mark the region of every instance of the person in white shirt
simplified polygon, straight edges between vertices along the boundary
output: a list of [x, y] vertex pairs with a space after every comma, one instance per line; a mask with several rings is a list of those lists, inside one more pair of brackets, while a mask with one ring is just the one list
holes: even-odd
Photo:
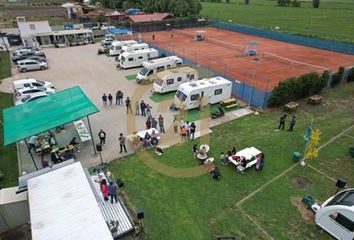
[[38, 139], [38, 138], [37, 136], [33, 136], [29, 139], [28, 146], [29, 144], [28, 151], [30, 154], [32, 148], [33, 149], [34, 149], [35, 151], [37, 143]]

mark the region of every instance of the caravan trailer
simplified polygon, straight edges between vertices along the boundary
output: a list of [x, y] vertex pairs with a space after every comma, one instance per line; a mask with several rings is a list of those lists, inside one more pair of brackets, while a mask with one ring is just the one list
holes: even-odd
[[321, 207], [316, 213], [315, 220], [316, 224], [332, 235], [334, 237], [337, 239], [346, 240], [354, 240], [354, 188], [350, 189], [346, 189], [336, 194], [324, 202]]
[[213, 104], [218, 103], [231, 97], [232, 85], [231, 81], [221, 77], [213, 77], [213, 78], [184, 83], [180, 85], [176, 93], [174, 103], [180, 108], [187, 110], [204, 106], [208, 104]]
[[177, 56], [168, 56], [170, 57], [165, 57], [145, 62], [144, 62], [142, 66], [143, 66], [142, 70], [138, 73], [136, 80], [137, 83], [154, 82], [156, 79], [158, 71], [159, 72], [161, 72], [168, 69], [183, 65], [183, 59]]
[[158, 57], [158, 50], [151, 48], [142, 50], [135, 51], [131, 51], [122, 53], [119, 57], [119, 61], [116, 67], [120, 67], [124, 69], [129, 68], [137, 67], [141, 66], [143, 62], [153, 59]]
[[145, 43], [136, 43], [138, 44], [133, 44], [129, 46], [123, 46], [122, 48], [122, 52], [133, 51], [148, 49], [149, 48], [149, 44]]
[[154, 83], [153, 86], [153, 92], [158, 93], [165, 93], [167, 92], [176, 91], [181, 84], [187, 82], [195, 80], [198, 80], [198, 71], [188, 66], [180, 66], [182, 67], [177, 67], [172, 69], [163, 71], [159, 73], [157, 73], [157, 79]]
[[113, 41], [110, 47], [109, 51], [109, 55], [111, 56], [115, 56], [121, 54], [123, 45], [124, 46], [130, 46], [134, 44], [135, 44], [139, 43], [134, 40], [128, 40], [126, 41]]

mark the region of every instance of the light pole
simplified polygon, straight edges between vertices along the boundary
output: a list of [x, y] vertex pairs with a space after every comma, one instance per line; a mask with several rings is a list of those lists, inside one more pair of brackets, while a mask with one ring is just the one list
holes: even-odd
[[252, 76], [251, 88], [248, 101], [248, 106], [252, 105], [251, 104], [251, 102], [253, 91], [254, 86], [253, 85], [255, 80], [256, 74], [256, 64], [260, 63], [259, 62], [259, 58], [255, 57], [255, 59], [254, 57], [252, 61], [255, 65], [254, 64], [254, 68]]

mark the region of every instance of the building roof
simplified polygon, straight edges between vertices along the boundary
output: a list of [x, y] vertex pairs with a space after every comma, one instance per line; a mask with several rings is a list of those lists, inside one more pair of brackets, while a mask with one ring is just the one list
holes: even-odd
[[88, 29], [74, 29], [72, 30], [66, 30], [56, 31], [52, 34], [56, 36], [67, 35], [78, 34], [93, 33], [92, 30]]
[[42, 34], [46, 33], [51, 34], [52, 32], [52, 30], [50, 26], [49, 25], [48, 21], [30, 21], [28, 22], [17, 22], [17, 23], [20, 33], [21, 36], [27, 36], [31, 35]]
[[161, 21], [167, 18], [172, 16], [171, 14], [167, 13], [154, 13], [152, 14], [143, 14], [129, 15], [128, 17], [131, 21], [136, 22], [146, 22], [157, 21]]
[[214, 86], [218, 86], [228, 84], [232, 84], [230, 81], [222, 77], [214, 77], [212, 78], [207, 78], [194, 81], [190, 82], [182, 83], [180, 86], [181, 89], [185, 89], [186, 91], [190, 91], [198, 89], [202, 89], [209, 88]]
[[125, 16], [126, 14], [124, 12], [114, 11], [113, 12], [105, 14], [106, 17], [119, 16]]
[[23, 192], [17, 194], [16, 191], [17, 193], [18, 188], [16, 187], [12, 187], [8, 188], [5, 188], [0, 190], [0, 205], [3, 205], [16, 202], [27, 201], [27, 193]]
[[49, 239], [56, 240], [74, 240], [78, 239], [95, 240], [112, 240], [113, 238], [100, 210], [89, 182], [80, 162], [77, 162], [72, 164], [49, 172], [34, 178], [28, 180], [28, 195], [29, 203], [32, 238], [34, 240], [45, 240]]
[[66, 89], [49, 96], [37, 99], [33, 101], [20, 105], [10, 107], [3, 110], [4, 144], [7, 145], [46, 131], [54, 128], [80, 119], [84, 117], [95, 113], [99, 111], [98, 109], [85, 94], [80, 87], [77, 86], [72, 88]]
[[1, 28], [0, 31], [1, 29], [1, 34], [5, 34], [6, 36], [15, 35], [19, 35], [19, 29], [17, 28]]

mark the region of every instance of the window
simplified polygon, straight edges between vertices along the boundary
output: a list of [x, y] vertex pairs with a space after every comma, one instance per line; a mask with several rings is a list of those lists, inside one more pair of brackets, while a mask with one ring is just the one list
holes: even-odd
[[31, 30], [36, 30], [36, 28], [35, 24], [30, 24], [29, 26]]
[[182, 66], [182, 62], [177, 62], [176, 66]]
[[191, 101], [194, 101], [199, 99], [199, 94], [195, 94], [191, 95]]
[[[32, 86], [28, 83], [25, 83], [24, 86], [25, 87], [29, 87]], [[33, 85], [35, 86], [37, 85], [34, 85], [34, 82]]]
[[152, 75], [153, 74], [153, 70], [150, 70], [147, 75], [148, 76]]
[[184, 93], [179, 90], [178, 90], [176, 94], [176, 96], [180, 101], [184, 102], [185, 101], [187, 97]]
[[189, 78], [191, 80], [195, 79], [194, 78], [194, 74], [191, 74]]
[[166, 82], [167, 85], [170, 85], [174, 83], [174, 79], [167, 79]]
[[128, 58], [128, 61], [133, 61], [133, 58]]
[[222, 89], [217, 89], [214, 91], [214, 95], [218, 95], [222, 94]]
[[354, 222], [345, 216], [340, 213], [336, 212], [330, 215], [330, 219], [331, 217], [332, 219], [343, 227], [351, 232], [354, 232]]
[[178, 77], [177, 79], [177, 83], [178, 82], [182, 81], [182, 77]]
[[164, 70], [164, 66], [160, 66], [162, 67], [157, 67], [157, 72], [165, 71]]
[[141, 56], [139, 56], [138, 59], [143, 59], [143, 57]]

